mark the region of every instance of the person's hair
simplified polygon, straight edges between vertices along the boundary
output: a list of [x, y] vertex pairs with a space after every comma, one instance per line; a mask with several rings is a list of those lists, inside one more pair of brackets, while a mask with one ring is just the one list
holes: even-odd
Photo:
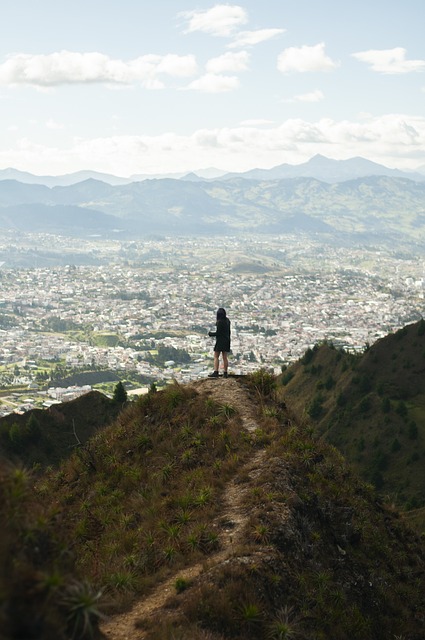
[[226, 317], [226, 312], [224, 308], [219, 308], [217, 311], [217, 320], [225, 319]]

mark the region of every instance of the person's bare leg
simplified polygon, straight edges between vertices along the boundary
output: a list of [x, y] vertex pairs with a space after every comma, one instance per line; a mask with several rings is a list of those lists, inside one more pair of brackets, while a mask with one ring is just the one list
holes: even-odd
[[222, 352], [223, 364], [224, 372], [227, 373], [228, 369], [228, 359], [227, 354], [226, 352]]
[[219, 352], [214, 352], [214, 371], [219, 371]]

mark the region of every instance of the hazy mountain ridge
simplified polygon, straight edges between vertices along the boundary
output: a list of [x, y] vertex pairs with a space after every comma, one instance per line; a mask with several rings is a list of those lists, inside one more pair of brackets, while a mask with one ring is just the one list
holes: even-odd
[[113, 186], [123, 185], [135, 182], [151, 179], [162, 179], [167, 178], [189, 180], [192, 178], [195, 180], [212, 179], [225, 175], [226, 172], [211, 168], [198, 171], [197, 173], [189, 174], [182, 172], [167, 174], [135, 174], [127, 178], [91, 170], [83, 170], [68, 174], [53, 176], [36, 175], [31, 173], [11, 168], [0, 169], [0, 181], [5, 180], [15, 180], [27, 184], [39, 184], [52, 188], [58, 186], [71, 186], [80, 182], [90, 179], [101, 181], [109, 184]]
[[[165, 232], [169, 235], [190, 234], [233, 234], [242, 232], [281, 233], [302, 231], [314, 233], [323, 232], [335, 236], [340, 233], [376, 237], [398, 237], [402, 240], [419, 241], [425, 239], [425, 183], [397, 177], [371, 176], [331, 184], [312, 178], [296, 178], [266, 181], [250, 180], [240, 177], [212, 181], [152, 180], [115, 186], [91, 179], [66, 187], [59, 186], [51, 188], [39, 185], [29, 185], [10, 180], [0, 181], [0, 212], [3, 218], [3, 226], [8, 227], [8, 208], [17, 205], [34, 205], [34, 227], [40, 230], [40, 223], [36, 222], [35, 205], [41, 204], [52, 208], [52, 215], [58, 218], [59, 225], [66, 233], [67, 220], [59, 220], [64, 211], [57, 208], [60, 204], [108, 214], [109, 218], [98, 217], [96, 232], [103, 233], [114, 227], [125, 233], [139, 233]], [[26, 209], [24, 221], [16, 210], [13, 214], [15, 227], [31, 231], [33, 225]], [[84, 231], [84, 217], [81, 217], [81, 234], [93, 232], [94, 213], [91, 220], [87, 217], [87, 229]], [[45, 223], [45, 232], [49, 231], [49, 225]]]
[[270, 180], [300, 177], [312, 177], [327, 182], [337, 182], [375, 175], [384, 175], [392, 177], [404, 177], [420, 181], [425, 180], [425, 166], [420, 167], [415, 171], [404, 171], [397, 169], [392, 169], [380, 164], [361, 157], [355, 157], [344, 160], [336, 160], [317, 154], [304, 163], [293, 165], [286, 163], [267, 169], [254, 169], [243, 172], [228, 172], [212, 168], [169, 174], [160, 173], [152, 174], [134, 174], [127, 178], [90, 170], [84, 170], [73, 173], [56, 176], [41, 176], [11, 168], [0, 170], [0, 180], [14, 180], [30, 184], [41, 184], [49, 187], [60, 186], [69, 186], [88, 179], [99, 180], [114, 185], [122, 185], [144, 180], [169, 178], [190, 181], [195, 181], [225, 179], [236, 177], [258, 180]]
[[101, 232], [111, 232], [119, 225], [122, 229], [123, 225], [116, 217], [94, 210], [73, 205], [52, 205], [38, 204], [26, 204], [14, 205], [4, 208], [0, 208], [0, 227], [24, 231], [56, 233], [58, 234], [65, 233], [78, 236]]
[[389, 168], [361, 157], [356, 157], [345, 160], [334, 160], [318, 154], [306, 162], [298, 165], [284, 164], [268, 169], [254, 169], [240, 174], [232, 173], [224, 175], [225, 179], [239, 176], [247, 179], [262, 180], [288, 179], [302, 177], [311, 177], [325, 182], [332, 183], [372, 176], [403, 177], [420, 181], [425, 180], [425, 177], [420, 170], [415, 172], [404, 171]]
[[88, 170], [84, 170], [73, 173], [56, 176], [50, 176], [36, 175], [28, 172], [22, 171], [12, 168], [9, 168], [0, 170], [0, 181], [5, 180], [15, 180], [25, 184], [37, 184], [46, 186], [50, 188], [57, 186], [69, 186], [88, 179], [94, 179], [108, 183], [112, 185], [126, 184], [133, 181], [131, 178], [124, 178], [104, 173]]

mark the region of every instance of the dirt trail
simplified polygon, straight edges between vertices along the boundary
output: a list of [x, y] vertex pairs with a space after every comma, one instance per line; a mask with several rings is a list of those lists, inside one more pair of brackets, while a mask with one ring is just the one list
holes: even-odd
[[[178, 571], [164, 582], [160, 583], [150, 595], [137, 602], [129, 612], [115, 616], [102, 625], [101, 629], [107, 640], [142, 640], [145, 636], [145, 632], [135, 627], [136, 622], [141, 619], [145, 619], [157, 612], [166, 602], [168, 598], [176, 593], [174, 585], [177, 577], [189, 580], [193, 580], [203, 572], [223, 562], [232, 556], [234, 546], [242, 532], [248, 518], [241, 505], [246, 485], [241, 485], [232, 480], [226, 488], [223, 500], [223, 510], [216, 522], [220, 535], [220, 551], [210, 556], [204, 561]], [[241, 417], [244, 428], [249, 431], [253, 431], [257, 426], [255, 419], [255, 408], [247, 393], [236, 379], [219, 379], [212, 380], [208, 379], [192, 383], [199, 392], [210, 396], [217, 401], [223, 404], [228, 404], [236, 409]], [[243, 472], [254, 475], [260, 465], [265, 451], [258, 451], [243, 468]]]

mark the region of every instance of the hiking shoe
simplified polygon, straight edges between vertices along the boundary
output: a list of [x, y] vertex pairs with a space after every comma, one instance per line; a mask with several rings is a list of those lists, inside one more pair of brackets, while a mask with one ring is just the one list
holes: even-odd
[[228, 373], [226, 370], [223, 374], [224, 379], [225, 378], [228, 378]]
[[213, 372], [207, 376], [210, 378], [215, 378], [219, 377], [218, 371], [215, 371]]

